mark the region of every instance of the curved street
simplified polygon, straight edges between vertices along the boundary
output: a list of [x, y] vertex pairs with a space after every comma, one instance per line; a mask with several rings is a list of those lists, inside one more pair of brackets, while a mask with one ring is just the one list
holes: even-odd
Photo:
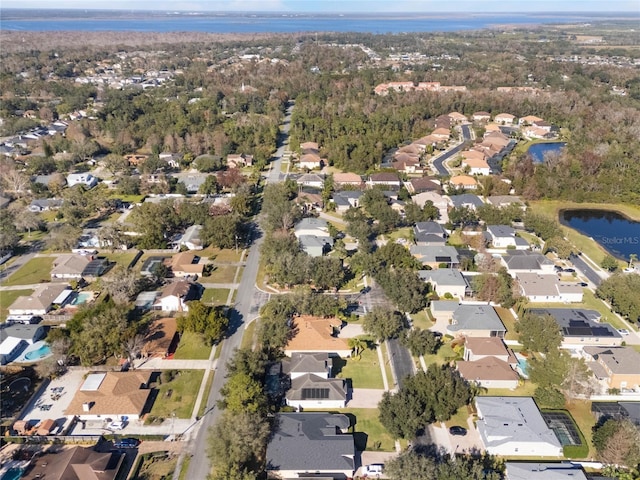
[[433, 159], [432, 162], [433, 168], [437, 171], [438, 175], [443, 176], [450, 176], [450, 171], [445, 167], [444, 163], [462, 150], [466, 142], [472, 139], [471, 133], [471, 129], [470, 125], [462, 125], [461, 127], [463, 139], [461, 143], [447, 150], [439, 156]]

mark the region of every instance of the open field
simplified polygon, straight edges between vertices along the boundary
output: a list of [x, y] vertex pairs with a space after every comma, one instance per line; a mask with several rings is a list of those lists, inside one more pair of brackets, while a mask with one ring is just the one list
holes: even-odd
[[[204, 370], [187, 370], [173, 371], [165, 370], [159, 375], [162, 381], [158, 387], [158, 394], [151, 410], [150, 415], [164, 418], [169, 422], [174, 412], [177, 418], [190, 418], [201, 382], [204, 374]], [[172, 373], [176, 375], [171, 381], [167, 381], [167, 376]]]
[[8, 308], [18, 297], [23, 296], [27, 296], [33, 293], [33, 290], [29, 289], [25, 289], [23, 290], [16, 290], [0, 291], [0, 321], [4, 322], [8, 314]]
[[208, 359], [211, 352], [211, 347], [204, 342], [202, 335], [191, 332], [185, 332], [181, 334], [179, 344], [174, 356], [175, 359], [183, 359], [204, 360]]
[[34, 257], [26, 263], [9, 277], [3, 284], [7, 286], [25, 285], [41, 283], [51, 280], [50, 273], [55, 257]]

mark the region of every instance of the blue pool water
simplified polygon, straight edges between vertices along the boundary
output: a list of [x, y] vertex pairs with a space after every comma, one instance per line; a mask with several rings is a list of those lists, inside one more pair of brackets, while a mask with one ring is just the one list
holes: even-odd
[[527, 152], [532, 158], [535, 163], [541, 163], [544, 161], [544, 157], [546, 153], [559, 152], [566, 147], [566, 142], [549, 142], [547, 143], [537, 143], [532, 145], [528, 148]]
[[24, 356], [25, 360], [36, 361], [51, 355], [51, 350], [48, 344], [42, 344], [38, 349], [27, 352]]
[[21, 477], [23, 473], [23, 469], [21, 468], [11, 468], [6, 472], [3, 475], [1, 480], [19, 480]]
[[77, 294], [76, 294], [69, 304], [74, 305], [80, 305], [85, 303], [92, 298], [92, 293], [81, 292]]
[[524, 376], [528, 377], [528, 360], [520, 357], [517, 358], [519, 368]]

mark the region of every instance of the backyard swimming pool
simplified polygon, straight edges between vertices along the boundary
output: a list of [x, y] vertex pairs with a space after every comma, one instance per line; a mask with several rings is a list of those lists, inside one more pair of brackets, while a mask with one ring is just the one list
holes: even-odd
[[51, 355], [51, 350], [48, 344], [43, 341], [35, 342], [23, 355], [25, 361], [37, 361]]
[[92, 299], [93, 295], [92, 293], [84, 292], [80, 292], [76, 294], [75, 294], [73, 298], [70, 303], [70, 304], [75, 306], [83, 304], [87, 302]]
[[528, 360], [520, 355], [516, 354], [517, 364], [517, 369], [521, 374], [524, 378], [528, 378]]
[[1, 480], [19, 480], [21, 477], [24, 471], [22, 468], [15, 468], [15, 467], [8, 470], [2, 475]]

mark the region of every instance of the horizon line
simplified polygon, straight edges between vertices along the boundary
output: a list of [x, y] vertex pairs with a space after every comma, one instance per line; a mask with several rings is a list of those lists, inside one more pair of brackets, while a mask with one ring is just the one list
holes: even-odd
[[154, 12], [204, 13], [252, 13], [265, 14], [269, 13], [274, 14], [312, 14], [335, 15], [354, 14], [365, 15], [388, 14], [445, 14], [468, 15], [500, 15], [523, 14], [607, 14], [631, 13], [640, 16], [640, 11], [636, 10], [617, 10], [613, 11], [595, 10], [538, 10], [516, 11], [470, 11], [464, 12], [452, 10], [453, 11], [426, 11], [416, 10], [394, 11], [375, 11], [371, 12], [353, 11], [334, 11], [336, 12], [322, 11], [286, 10], [211, 10], [191, 9], [187, 10], [175, 9], [131, 8], [97, 8], [75, 7], [0, 7], [0, 11], [5, 10], [42, 10], [61, 11], [70, 10], [93, 11]]

